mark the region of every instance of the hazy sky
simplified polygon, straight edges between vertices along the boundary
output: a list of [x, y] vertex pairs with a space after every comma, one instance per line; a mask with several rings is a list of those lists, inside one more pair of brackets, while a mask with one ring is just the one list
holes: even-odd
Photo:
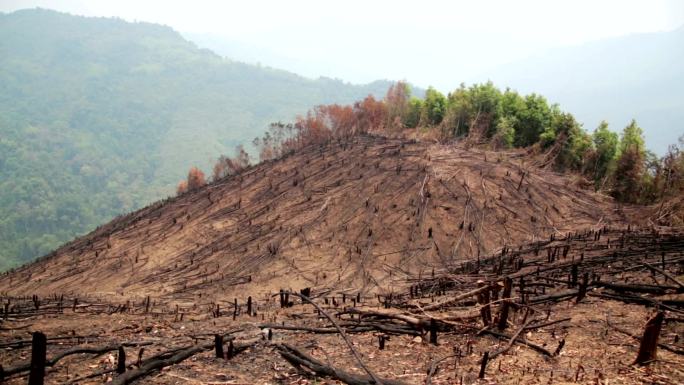
[[379, 78], [406, 79], [420, 86], [433, 85], [445, 91], [455, 88], [459, 83], [477, 78], [489, 69], [520, 59], [545, 49], [634, 33], [671, 30], [684, 25], [684, 1], [676, 0], [625, 1], [576, 0], [570, 1], [531, 0], [471, 1], [355, 1], [254, 1], [147, 1], [143, 0], [89, 1], [68, 0], [58, 1], [0, 0], [0, 10], [6, 12], [24, 8], [42, 7], [88, 16], [116, 16], [132, 21], [147, 21], [169, 25], [187, 36], [226, 42], [228, 49], [241, 59], [290, 70], [309, 77], [328, 76], [355, 82], [368, 82]]

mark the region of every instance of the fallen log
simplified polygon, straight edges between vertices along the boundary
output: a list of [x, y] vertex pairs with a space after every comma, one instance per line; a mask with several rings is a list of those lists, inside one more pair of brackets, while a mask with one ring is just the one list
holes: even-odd
[[[514, 342], [523, 345], [527, 346], [540, 353], [543, 355], [550, 357], [554, 355], [551, 352], [540, 346], [530, 342], [522, 340], [515, 339]], [[505, 339], [510, 341], [513, 337], [511, 336], [491, 330], [486, 329], [481, 331], [480, 333], [489, 334], [498, 338]]]
[[374, 316], [380, 318], [385, 318], [399, 320], [418, 328], [425, 329], [429, 326], [429, 318], [425, 317], [425, 318], [404, 314], [404, 313], [389, 309], [353, 308], [346, 308], [343, 313], [354, 314], [358, 314], [362, 316]]
[[308, 297], [304, 295], [292, 292], [291, 294], [300, 297], [304, 301], [312, 305], [331, 322], [336, 329], [338, 329], [340, 335], [345, 342], [348, 346], [352, 354], [358, 363], [364, 370], [373, 381], [375, 384], [380, 385], [382, 384], [377, 377], [364, 363], [360, 355], [354, 347], [352, 343], [346, 335], [345, 331], [339, 325], [332, 316], [331, 316], [317, 304]]
[[681, 309], [676, 308], [679, 307], [684, 307], [684, 300], [668, 299], [659, 300], [635, 295], [623, 294], [595, 293], [588, 293], [589, 296], [621, 301], [627, 303], [634, 303], [653, 307], [657, 307], [679, 313], [684, 313]]
[[664, 276], [669, 279], [682, 289], [684, 289], [684, 283], [680, 281], [675, 277], [666, 271], [652, 265], [646, 262], [645, 262], [640, 263], [644, 266], [645, 266], [654, 271], [658, 272]]
[[[56, 355], [52, 358], [45, 361], [45, 367], [51, 367], [57, 364], [62, 359], [68, 356], [76, 354], [91, 354], [100, 355], [111, 351], [118, 350], [119, 346], [130, 347], [151, 345], [153, 342], [129, 342], [121, 344], [115, 344], [98, 347], [87, 347], [83, 346], [70, 349]], [[31, 367], [30, 362], [27, 362], [13, 367], [9, 367], [4, 370], [5, 377], [6, 376], [29, 371]]]
[[[165, 367], [179, 363], [194, 355], [205, 351], [212, 350], [215, 346], [214, 342], [199, 345], [189, 346], [179, 351], [167, 358], [154, 358], [146, 360], [139, 368], [128, 371], [114, 378], [110, 383], [112, 385], [122, 385], [129, 384], [138, 379], [146, 376]], [[262, 340], [261, 336], [252, 339], [243, 341], [244, 342], [234, 344], [233, 356]]]
[[418, 330], [427, 330], [430, 326], [431, 319], [447, 324], [445, 321], [458, 321], [475, 319], [481, 317], [479, 310], [474, 307], [473, 310], [462, 313], [442, 313], [440, 317], [432, 317], [428, 315], [423, 316], [408, 314], [391, 309], [361, 308], [347, 308], [341, 313], [356, 314], [363, 316], [375, 317], [383, 319], [392, 319], [404, 322], [412, 326]]
[[296, 368], [300, 369], [305, 368], [319, 376], [330, 378], [341, 381], [349, 385], [372, 385], [380, 383], [386, 385], [404, 385], [404, 383], [396, 380], [378, 378], [377, 381], [369, 376], [362, 376], [350, 373], [338, 368], [326, 365], [298, 349], [286, 344], [275, 345], [280, 355]]
[[[345, 328], [348, 333], [362, 333], [375, 330], [393, 334], [399, 334], [420, 335], [421, 333], [413, 329], [400, 328], [398, 324], [396, 327], [381, 324], [369, 323], [362, 323], [360, 324], [345, 324], [339, 325]], [[318, 334], [334, 334], [339, 332], [335, 327], [310, 327], [289, 325], [271, 324], [262, 324], [258, 326], [263, 329], [298, 331], [308, 332]]]
[[488, 359], [493, 359], [509, 350], [517, 340], [517, 339], [529, 324], [532, 320], [529, 320], [522, 325], [518, 328], [518, 329], [511, 337], [507, 345], [504, 347], [489, 354]]
[[557, 293], [528, 298], [528, 304], [538, 304], [551, 301], [556, 301], [575, 297], [579, 294], [579, 290], [574, 290], [570, 289], [572, 290], [567, 290]]
[[457, 357], [461, 356], [458, 354], [453, 354], [455, 355], [450, 355], [443, 357], [442, 358], [433, 360], [428, 371], [428, 373], [425, 381], [425, 385], [431, 385], [432, 378], [436, 372], [439, 364], [444, 361], [451, 358]]
[[441, 308], [450, 306], [470, 297], [474, 297], [481, 293], [488, 291], [492, 288], [492, 285], [486, 285], [476, 289], [456, 296], [444, 301], [424, 306], [421, 308], [426, 311], [436, 310]]
[[594, 284], [599, 287], [603, 287], [617, 292], [633, 292], [640, 293], [661, 294], [665, 294], [669, 291], [674, 291], [678, 293], [684, 291], [684, 288], [672, 286], [645, 285], [643, 284], [628, 284], [612, 283], [600, 281], [595, 281]]

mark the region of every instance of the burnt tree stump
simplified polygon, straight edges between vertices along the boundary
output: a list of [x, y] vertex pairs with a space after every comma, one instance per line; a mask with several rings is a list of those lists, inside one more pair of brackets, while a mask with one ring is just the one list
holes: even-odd
[[215, 334], [214, 339], [215, 350], [215, 354], [216, 358], [224, 358], [223, 343], [223, 336], [218, 334]]
[[664, 317], [664, 312], [660, 311], [655, 316], [648, 320], [644, 328], [644, 333], [640, 343], [639, 350], [636, 358], [633, 364], [645, 365], [651, 362], [656, 358], [658, 338], [661, 330]]
[[510, 298], [512, 289], [512, 282], [511, 278], [507, 277], [504, 280], [504, 286], [502, 296], [503, 301], [500, 312], [497, 326], [499, 330], [505, 330], [507, 326], [507, 318], [508, 316], [510, 303], [508, 299]]
[[430, 327], [429, 325], [430, 331], [429, 329], [430, 334], [429, 339], [431, 344], [435, 345], [439, 344], [437, 342], [437, 324], [434, 318], [431, 318], [430, 321]]
[[29, 378], [28, 385], [43, 385], [45, 373], [46, 359], [47, 338], [42, 332], [34, 332], [32, 339], [32, 347]]
[[118, 351], [118, 357], [116, 373], [120, 374], [124, 373], [126, 370], [126, 358], [125, 351], [123, 347], [124, 346], [119, 346]]
[[480, 371], [478, 377], [480, 379], [484, 379], [486, 368], [487, 364], [489, 360], [489, 352], [487, 351], [485, 351], [482, 358], [481, 363]]

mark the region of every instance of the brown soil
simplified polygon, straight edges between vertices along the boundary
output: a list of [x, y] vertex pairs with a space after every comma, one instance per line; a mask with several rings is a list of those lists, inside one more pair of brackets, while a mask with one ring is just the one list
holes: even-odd
[[434, 269], [455, 265], [509, 246], [581, 229], [620, 224], [624, 221], [610, 198], [575, 186], [570, 179], [552, 172], [525, 166], [525, 158], [522, 152], [502, 153], [425, 143], [370, 137], [357, 137], [351, 140], [333, 142], [322, 148], [310, 147], [278, 161], [264, 163], [195, 191], [153, 205], [113, 221], [41, 259], [0, 278], [0, 291], [17, 294], [87, 293], [127, 297], [152, 295], [170, 298], [193, 298], [200, 294], [220, 300], [233, 297], [233, 293], [265, 293], [282, 288], [321, 287], [338, 290], [354, 288], [366, 293], [390, 290], [395, 275], [422, 275]]
[[[304, 150], [283, 159], [255, 166], [240, 174], [114, 220], [38, 261], [1, 276], [2, 321], [0, 325], [0, 363], [6, 372], [29, 360], [31, 332], [42, 331], [49, 339], [48, 359], [74, 346], [101, 346], [144, 341], [143, 362], [156, 354], [212, 342], [215, 334], [228, 334], [239, 344], [249, 340], [251, 346], [231, 359], [215, 358], [211, 349], [146, 375], [136, 383], [153, 384], [317, 384], [338, 382], [292, 366], [277, 350], [287, 343], [328, 365], [359, 375], [365, 374], [332, 324], [312, 307], [291, 295], [292, 307], [280, 307], [277, 291], [310, 288], [312, 299], [342, 325], [365, 364], [379, 377], [411, 384], [425, 384], [432, 364], [443, 357], [431, 379], [431, 384], [676, 384], [684, 382], [684, 297], [678, 285], [684, 270], [684, 233], [668, 228], [635, 230], [625, 218], [639, 218], [636, 207], [623, 214], [608, 197], [579, 188], [567, 177], [526, 165], [521, 152], [501, 153], [434, 144], [369, 137], [360, 137]], [[101, 355], [77, 354], [66, 357], [47, 370], [46, 383], [61, 384], [116, 367], [115, 349]], [[659, 310], [665, 314], [656, 361], [644, 366], [633, 365], [645, 322]], [[514, 279], [505, 339], [492, 336], [504, 302], [497, 297], [506, 276]], [[536, 345], [551, 356], [517, 342], [489, 363], [483, 379], [478, 379], [482, 354], [507, 347], [513, 333], [528, 325], [515, 340]], [[135, 370], [139, 347], [126, 347], [128, 371]], [[77, 383], [102, 383], [118, 377], [111, 371]], [[326, 334], [280, 329], [274, 325], [325, 329]], [[455, 298], [483, 286], [490, 297]], [[26, 383], [27, 370], [8, 377], [8, 384]], [[438, 328], [438, 345], [428, 343], [430, 322]], [[488, 307], [494, 319], [486, 328], [480, 315]], [[612, 285], [634, 285], [647, 291], [627, 292]], [[379, 335], [391, 336], [383, 351], [378, 348]], [[254, 315], [247, 314], [247, 296], [252, 296]], [[268, 327], [274, 332], [271, 342], [264, 338]], [[548, 298], [570, 291], [569, 297]]]

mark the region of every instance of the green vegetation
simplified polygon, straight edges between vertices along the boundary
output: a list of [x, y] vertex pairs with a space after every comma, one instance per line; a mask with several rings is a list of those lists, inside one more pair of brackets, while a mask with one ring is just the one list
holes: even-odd
[[378, 82], [363, 86], [354, 86], [332, 79], [309, 80], [290, 73], [230, 61], [195, 46], [168, 27], [144, 23], [128, 23], [118, 19], [78, 17], [45, 10], [26, 10], [0, 16], [0, 167], [0, 269], [5, 269], [40, 255], [112, 218], [175, 192], [177, 182], [186, 175], [188, 164], [208, 169], [212, 159], [263, 132], [271, 121], [292, 118], [312, 105], [333, 102], [350, 103], [369, 94], [381, 95], [391, 83]]

